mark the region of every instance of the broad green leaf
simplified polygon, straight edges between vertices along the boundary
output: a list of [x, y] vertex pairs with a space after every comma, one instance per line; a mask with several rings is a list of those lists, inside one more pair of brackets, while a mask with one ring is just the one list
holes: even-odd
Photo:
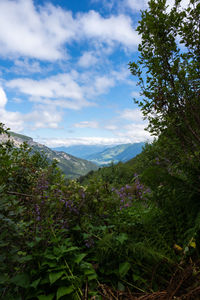
[[41, 279], [42, 278], [38, 278], [38, 279], [32, 282], [30, 286], [35, 288], [36, 289]]
[[47, 295], [42, 295], [38, 296], [38, 299], [41, 300], [53, 300], [54, 296], [54, 294], [51, 294]]
[[119, 273], [121, 277], [124, 277], [127, 273], [129, 271], [130, 267], [131, 266], [129, 262], [123, 262], [125, 263], [121, 263], [119, 266]]
[[72, 285], [68, 287], [59, 287], [57, 291], [57, 298], [55, 299], [59, 300], [61, 297], [72, 293], [74, 289], [74, 288]]
[[77, 255], [75, 260], [74, 260], [78, 265], [80, 263], [87, 254], [83, 253], [82, 253], [78, 255]]
[[10, 281], [16, 285], [20, 287], [21, 287], [25, 288], [29, 286], [29, 278], [27, 274], [17, 274], [17, 275], [13, 277]]
[[97, 279], [97, 274], [92, 274], [88, 276], [88, 281], [90, 281], [96, 279]]
[[61, 272], [55, 272], [57, 273], [54, 272], [49, 274], [49, 279], [51, 284], [52, 284], [57, 280], [62, 277], [62, 276], [64, 273], [64, 271], [59, 271]]
[[91, 269], [84, 270], [84, 274], [87, 275], [89, 275], [96, 274], [94, 269], [91, 268]]
[[55, 268], [57, 266], [57, 262], [55, 261], [56, 262], [52, 261], [45, 261], [43, 262], [42, 262], [41, 266], [47, 265], [51, 268]]

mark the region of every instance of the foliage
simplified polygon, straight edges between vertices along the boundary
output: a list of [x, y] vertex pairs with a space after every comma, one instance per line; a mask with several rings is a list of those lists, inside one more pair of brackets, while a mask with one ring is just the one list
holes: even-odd
[[[200, 216], [199, 163], [197, 150], [199, 129], [193, 108], [198, 109], [198, 99], [195, 81], [198, 73], [197, 50], [196, 44], [198, 29], [195, 24], [199, 5], [196, 0], [190, 1], [189, 9], [184, 12], [178, 9], [179, 0], [169, 13], [166, 12], [166, 1], [162, 0], [149, 1], [150, 10], [144, 12], [138, 29], [142, 36], [140, 64], [144, 63], [147, 73], [143, 93], [147, 100], [141, 103], [144, 114], [148, 115], [152, 132], [162, 132], [157, 140], [146, 145], [142, 153], [127, 163], [122, 163], [101, 169], [77, 180], [67, 181], [55, 162], [50, 164], [46, 158], [31, 150], [25, 143], [17, 150], [10, 141], [0, 145], [0, 260], [0, 299], [12, 300], [104, 299], [106, 286], [110, 294], [145, 293], [153, 293], [157, 300], [159, 291], [165, 290], [166, 299], [177, 297], [199, 299], [200, 292], [199, 285]], [[188, 51], [178, 50], [175, 38], [177, 34], [181, 35]], [[142, 84], [142, 74], [135, 64], [131, 64], [131, 70], [139, 75]], [[0, 123], [0, 134], [8, 134], [7, 130]], [[194, 39], [192, 42], [190, 26], [194, 27]], [[186, 128], [188, 121], [196, 135]], [[182, 134], [174, 134], [179, 128]], [[152, 112], [156, 115], [152, 119]]]
[[[118, 164], [115, 174], [116, 180], [107, 181], [107, 177], [99, 177], [94, 173], [86, 185], [82, 185], [76, 181], [67, 181], [55, 164], [49, 165], [46, 159], [37, 153], [30, 155], [31, 151], [25, 144], [19, 149], [14, 148], [12, 144], [8, 142], [0, 146], [1, 162], [5, 172], [0, 174], [1, 186], [0, 194], [1, 200], [0, 208], [1, 230], [0, 238], [1, 256], [0, 294], [3, 299], [79, 299], [86, 295], [90, 297], [99, 295], [98, 287], [100, 282], [124, 291], [128, 287], [134, 291], [150, 291], [166, 286], [177, 264], [183, 258], [183, 253], [176, 253], [173, 248], [175, 244], [184, 249], [188, 248], [187, 256], [194, 252], [189, 244], [192, 237], [194, 244], [199, 228], [199, 217], [196, 218], [195, 227], [191, 223], [191, 219], [186, 216], [182, 202], [191, 193], [190, 189], [185, 195], [185, 190], [180, 193], [181, 179], [177, 179], [171, 187], [171, 174], [160, 176], [162, 168], [156, 170], [160, 175], [153, 179], [152, 167], [159, 167], [153, 156], [153, 148], [159, 147], [155, 144], [151, 146], [146, 145], [146, 152], [134, 160], [131, 167], [136, 170], [138, 165], [142, 175], [132, 174], [129, 184], [124, 185], [119, 180], [122, 173]], [[149, 170], [140, 166], [144, 156], [149, 163]], [[103, 171], [113, 173], [114, 164]], [[121, 164], [122, 168], [128, 169], [128, 165]], [[157, 270], [155, 275], [155, 265]]]
[[139, 84], [141, 88], [141, 93], [144, 99], [139, 102], [144, 115], [149, 121], [149, 131], [157, 135], [161, 133], [167, 134], [176, 145], [179, 144], [179, 150], [184, 149], [187, 155], [192, 154], [199, 158], [200, 132], [199, 130], [200, 126], [199, 112], [200, 108], [199, 99], [200, 84], [199, 80], [200, 76], [200, 61], [199, 57], [200, 33], [199, 23], [200, 7], [199, 0], [190, 0], [189, 5], [187, 9], [182, 9], [180, 5], [182, 0], [176, 0], [172, 9], [167, 8], [167, 0], [151, 0], [149, 3], [149, 9], [142, 12], [142, 17], [137, 29], [140, 35], [142, 40], [139, 46], [140, 55], [138, 63], [129, 63], [132, 74], [139, 76]]

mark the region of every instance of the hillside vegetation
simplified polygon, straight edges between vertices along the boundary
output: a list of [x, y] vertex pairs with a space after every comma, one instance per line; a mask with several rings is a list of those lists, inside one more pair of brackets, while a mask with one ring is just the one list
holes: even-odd
[[70, 154], [90, 161], [100, 166], [103, 166], [108, 165], [112, 163], [125, 162], [136, 156], [137, 154], [141, 153], [143, 147], [145, 143], [143, 142], [139, 143], [114, 145], [78, 145], [66, 147], [60, 147], [54, 148], [54, 150], [59, 151], [63, 151]]
[[[62, 151], [55, 151], [51, 149], [46, 146], [36, 142], [30, 137], [12, 132], [10, 132], [10, 138], [13, 142], [16, 147], [20, 147], [24, 142], [28, 144], [31, 148], [33, 153], [34, 152], [38, 152], [46, 156], [48, 161], [51, 162], [56, 159], [58, 163], [58, 165], [65, 174], [67, 178], [72, 179], [74, 179], [84, 175], [88, 173], [89, 171], [98, 169], [97, 165], [84, 159], [81, 159], [66, 153]], [[1, 135], [0, 138], [0, 142], [5, 141], [7, 140], [7, 136], [5, 135]]]
[[[132, 75], [137, 75], [144, 99], [139, 104], [144, 114], [149, 119], [149, 130], [158, 136], [152, 144], [147, 144], [141, 154], [129, 161], [95, 171], [77, 180], [68, 180], [55, 163], [50, 164], [48, 160], [37, 152], [33, 153], [26, 144], [16, 148], [8, 141], [0, 145], [0, 259], [0, 298], [6, 300], [19, 300], [112, 299], [168, 300], [173, 299], [186, 300], [200, 300], [200, 187], [200, 124], [199, 120], [200, 104], [200, 62], [199, 58], [200, 32], [199, 24], [200, 4], [198, 0], [191, 0], [187, 10], [181, 9], [177, 0], [172, 10], [168, 12], [165, 0], [151, 0], [147, 11], [143, 11], [138, 30], [141, 38], [139, 62], [129, 64]], [[0, 134], [6, 134], [6, 130], [1, 123]]]
[[99, 153], [97, 153], [86, 156], [86, 159], [95, 163], [99, 165], [107, 165], [111, 163], [125, 162], [129, 160], [134, 157], [142, 151], [142, 147], [144, 146], [144, 143], [136, 143], [132, 144], [125, 144], [119, 145], [109, 148], [106, 149]]
[[200, 219], [199, 189], [193, 187], [193, 176], [191, 167], [175, 163], [176, 157], [172, 155], [173, 163], [165, 158], [161, 137], [160, 140], [146, 146], [143, 152], [132, 161], [104, 168], [86, 177], [82, 183], [75, 181], [67, 181], [55, 164], [50, 165], [45, 157], [36, 152], [30, 156], [31, 150], [26, 145], [16, 148], [8, 142], [0, 146], [0, 161], [1, 165], [0, 180], [0, 206], [1, 232], [0, 236], [1, 262], [0, 290], [2, 299], [93, 299], [114, 299], [130, 299], [134, 295], [157, 295], [160, 290], [167, 297], [176, 290], [176, 295], [189, 294], [200, 295], [199, 282], [199, 241]]

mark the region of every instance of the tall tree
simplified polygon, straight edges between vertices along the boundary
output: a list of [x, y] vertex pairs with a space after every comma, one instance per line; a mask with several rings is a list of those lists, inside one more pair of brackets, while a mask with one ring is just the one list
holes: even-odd
[[182, 0], [175, 0], [173, 8], [167, 7], [167, 0], [150, 0], [148, 9], [142, 12], [142, 16], [137, 29], [141, 37], [141, 42], [139, 46], [140, 55], [138, 61], [129, 63], [130, 69], [133, 75], [137, 75], [139, 79], [138, 83], [141, 87], [142, 101], [136, 101], [140, 106], [144, 115], [149, 121], [149, 129], [152, 134], [157, 135], [164, 134], [176, 139], [183, 148], [189, 153], [195, 153], [199, 152], [200, 146], [200, 0], [190, 0], [187, 8], [181, 8]]

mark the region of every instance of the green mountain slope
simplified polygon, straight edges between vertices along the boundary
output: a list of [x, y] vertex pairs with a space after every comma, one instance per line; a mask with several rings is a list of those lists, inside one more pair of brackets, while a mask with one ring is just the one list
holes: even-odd
[[52, 148], [52, 150], [61, 151], [65, 152], [74, 156], [85, 159], [90, 155], [99, 153], [105, 150], [114, 146], [116, 145], [71, 145], [73, 146], [69, 146], [65, 147], [66, 146], [60, 147]]
[[86, 156], [85, 158], [99, 165], [106, 165], [112, 163], [110, 162], [117, 163], [121, 161], [121, 162], [125, 162], [131, 159], [140, 153], [141, 153], [144, 144], [143, 142], [141, 143], [129, 144], [125, 144], [114, 146], [116, 147], [109, 148], [99, 153], [94, 154]]
[[[44, 145], [40, 144], [36, 142], [31, 138], [30, 137], [19, 134], [12, 132], [11, 133], [11, 140], [13, 140], [15, 146], [18, 147], [24, 142], [25, 142], [34, 149], [32, 150], [34, 151], [38, 151], [45, 154], [50, 161], [54, 160], [55, 158], [58, 162], [58, 165], [63, 171], [66, 175], [67, 178], [77, 178], [86, 174], [90, 171], [92, 170], [96, 170], [98, 169], [97, 165], [89, 161], [75, 157], [64, 152], [60, 151], [56, 151], [52, 150]], [[4, 135], [0, 135], [0, 142], [5, 140], [8, 138]]]

